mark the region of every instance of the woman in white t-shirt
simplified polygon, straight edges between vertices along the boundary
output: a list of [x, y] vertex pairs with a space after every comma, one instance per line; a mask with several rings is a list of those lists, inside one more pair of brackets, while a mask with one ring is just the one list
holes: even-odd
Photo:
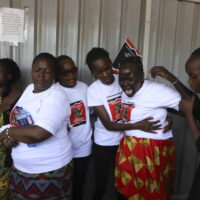
[[70, 198], [72, 185], [71, 183], [72, 169], [71, 163], [72, 157], [71, 143], [67, 133], [66, 124], [66, 120], [70, 114], [70, 107], [66, 95], [54, 84], [55, 78], [55, 74], [57, 67], [57, 59], [49, 53], [41, 53], [34, 58], [32, 66], [32, 77], [33, 83], [28, 86], [16, 104], [10, 115], [10, 126], [6, 128], [1, 132], [0, 139], [4, 139], [5, 143], [10, 144], [14, 141], [18, 144], [12, 149], [13, 167], [10, 180], [10, 199], [35, 199], [62, 200]]
[[[159, 129], [158, 121], [150, 122], [152, 120], [151, 116], [144, 119], [139, 122], [131, 124], [120, 124], [121, 120], [120, 116], [121, 104], [121, 89], [118, 83], [118, 76], [113, 75], [112, 67], [112, 63], [109, 57], [109, 53], [105, 50], [101, 48], [94, 48], [87, 54], [86, 61], [88, 66], [96, 81], [89, 86], [87, 95], [88, 99], [88, 106], [94, 107], [94, 109], [97, 115], [97, 121], [95, 122], [94, 139], [94, 148], [95, 170], [95, 175], [96, 179], [95, 190], [93, 200], [102, 200], [105, 194], [109, 175], [109, 171], [110, 167], [112, 168], [114, 177], [114, 166], [115, 158], [119, 143], [123, 135], [123, 130], [139, 129], [145, 131], [149, 130], [152, 134], [157, 129]], [[118, 194], [118, 199], [124, 199], [124, 197], [120, 194]]]
[[83, 200], [83, 191], [85, 183], [85, 180], [90, 158], [92, 143], [91, 139], [92, 133], [92, 129], [90, 123], [89, 109], [87, 105], [87, 88], [88, 88], [86, 84], [77, 80], [78, 72], [77, 74], [78, 69], [75, 65], [73, 60], [69, 56], [63, 55], [58, 57], [58, 81], [57, 86], [67, 95], [70, 105], [71, 109], [71, 113], [70, 118], [68, 124], [70, 129], [69, 132], [69, 136], [72, 142], [73, 160], [73, 181], [72, 200]]
[[173, 185], [175, 164], [175, 148], [172, 139], [172, 131], [170, 130], [163, 134], [163, 128], [165, 125], [165, 119], [167, 115], [167, 108], [179, 110], [179, 105], [181, 101], [181, 97], [178, 92], [162, 84], [144, 80], [143, 66], [140, 58], [128, 58], [120, 65], [119, 78], [119, 83], [123, 91], [122, 98], [122, 121], [127, 124], [136, 122], [150, 116], [154, 118], [154, 120], [159, 120], [162, 128], [161, 130], [156, 130], [156, 134], [153, 134], [148, 131], [136, 130], [131, 130], [125, 131], [125, 137], [121, 140], [116, 159], [115, 179], [117, 189], [129, 199], [145, 199], [143, 200], [154, 199], [165, 200], [169, 199], [170, 190]]

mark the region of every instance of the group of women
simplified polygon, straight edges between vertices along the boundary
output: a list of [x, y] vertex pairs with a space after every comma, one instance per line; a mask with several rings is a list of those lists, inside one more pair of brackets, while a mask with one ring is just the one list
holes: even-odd
[[[86, 56], [86, 62], [92, 74], [96, 80], [89, 87], [84, 83], [77, 80], [78, 69], [71, 58], [63, 55], [56, 58], [48, 53], [41, 53], [34, 58], [32, 65], [32, 83], [22, 92], [16, 84], [20, 77], [20, 71], [15, 62], [10, 59], [0, 59], [0, 90], [1, 94], [0, 117], [1, 126], [0, 142], [0, 180], [1, 186], [0, 199], [26, 199], [67, 200], [82, 200], [84, 185], [92, 148], [92, 130], [90, 122], [90, 108], [92, 108], [97, 117], [94, 127], [94, 142], [93, 149], [95, 169], [95, 189], [93, 200], [103, 200], [106, 191], [110, 166], [115, 176], [115, 185], [117, 189], [117, 200], [124, 200], [150, 199], [163, 200], [169, 199], [174, 176], [175, 158], [175, 149], [172, 139], [172, 131], [166, 128], [167, 108], [177, 111], [183, 111], [191, 127], [194, 138], [199, 148], [200, 138], [200, 131], [196, 123], [198, 112], [193, 113], [193, 110], [198, 110], [198, 97], [189, 90], [172, 74], [163, 67], [155, 67], [151, 69], [152, 77], [160, 76], [170, 81], [177, 90], [172, 89], [162, 84], [145, 80], [141, 58], [133, 57], [127, 58], [120, 64], [119, 75], [114, 75], [112, 69], [112, 63], [108, 52], [101, 48], [92, 48]], [[186, 71], [189, 75], [192, 89], [196, 92], [200, 91], [200, 50], [196, 50], [186, 63]], [[198, 186], [200, 182], [197, 178], [190, 196], [198, 193]]]

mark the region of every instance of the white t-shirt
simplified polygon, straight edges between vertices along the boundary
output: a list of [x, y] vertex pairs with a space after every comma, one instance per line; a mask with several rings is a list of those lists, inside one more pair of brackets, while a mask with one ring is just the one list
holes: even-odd
[[69, 122], [70, 126], [70, 130], [69, 135], [72, 142], [73, 156], [74, 157], [85, 157], [91, 154], [92, 143], [91, 138], [92, 134], [92, 130], [90, 122], [89, 109], [87, 103], [87, 90], [88, 86], [84, 83], [79, 81], [78, 80], [76, 86], [70, 88], [64, 87], [57, 83], [58, 87], [59, 87], [64, 91], [68, 98], [70, 104], [71, 110], [71, 114]]
[[[179, 103], [181, 98], [178, 92], [170, 88], [163, 84], [153, 82], [145, 80], [142, 87], [139, 90], [133, 97], [127, 97], [124, 92], [122, 95], [122, 120], [126, 123], [134, 123], [144, 119], [148, 117], [153, 117], [152, 121], [157, 120], [161, 120], [158, 122], [162, 125], [162, 129], [166, 124], [166, 120], [167, 112], [166, 108], [171, 108], [177, 110], [179, 109]], [[163, 133], [163, 129], [161, 130], [156, 130], [157, 134], [150, 133], [139, 130], [133, 130], [125, 131], [125, 134], [129, 136], [134, 136], [140, 138], [147, 138], [163, 140], [167, 139], [172, 137], [172, 132], [171, 130], [166, 133]]]
[[66, 96], [56, 85], [52, 85], [50, 88], [45, 91], [38, 93], [33, 93], [33, 84], [30, 84], [26, 89], [17, 103], [11, 113], [11, 120], [10, 122], [12, 126], [19, 126], [36, 125], [41, 127], [50, 132], [52, 136], [45, 140], [39, 143], [35, 144], [27, 144], [19, 142], [17, 146], [12, 149], [12, 156], [14, 163], [14, 167], [23, 172], [30, 173], [41, 173], [50, 171], [55, 170], [61, 168], [67, 164], [72, 160], [72, 151], [71, 142], [67, 133], [66, 124], [66, 120], [70, 113], [70, 107]]
[[[102, 81], [97, 80], [88, 87], [88, 91], [87, 95], [88, 99], [88, 106], [99, 106], [103, 105], [105, 108], [109, 116], [111, 121], [116, 122], [121, 122], [120, 114], [121, 102], [121, 89], [118, 82], [118, 76], [114, 75], [115, 79], [113, 83], [111, 85], [107, 85], [100, 82]], [[96, 123], [95, 121], [94, 140], [94, 142], [99, 145], [106, 146], [111, 146], [118, 145], [123, 135], [123, 133], [122, 132], [112, 131], [107, 130], [104, 126], [98, 116]]]

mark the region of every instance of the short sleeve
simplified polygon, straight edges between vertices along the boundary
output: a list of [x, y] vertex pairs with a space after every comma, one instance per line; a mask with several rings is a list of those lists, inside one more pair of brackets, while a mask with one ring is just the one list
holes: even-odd
[[159, 84], [154, 90], [156, 94], [155, 96], [156, 96], [158, 103], [159, 107], [163, 107], [170, 108], [174, 109], [178, 111], [179, 109], [179, 104], [181, 100], [181, 97], [179, 93], [175, 90], [163, 84]]
[[10, 126], [12, 125], [8, 124], [3, 126], [0, 128], [0, 134], [6, 129], [12, 127]]
[[100, 92], [99, 88], [95, 87], [95, 85], [92, 85], [88, 87], [87, 93], [87, 97], [88, 107], [97, 106], [103, 105], [104, 104], [102, 98], [100, 94]]
[[36, 121], [35, 120], [35, 125], [39, 126], [50, 132], [51, 134], [55, 135], [64, 122], [67, 122], [67, 120], [69, 117], [71, 113], [70, 109], [69, 102], [65, 94], [60, 91], [53, 91], [52, 93], [45, 97], [42, 101], [38, 115], [38, 117]]

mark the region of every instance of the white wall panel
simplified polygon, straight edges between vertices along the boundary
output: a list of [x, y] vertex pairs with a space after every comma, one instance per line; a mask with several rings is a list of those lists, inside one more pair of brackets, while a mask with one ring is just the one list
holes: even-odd
[[[150, 68], [157, 64], [156, 62], [157, 58], [157, 54], [158, 40], [158, 36], [161, 30], [160, 26], [159, 28], [160, 21], [161, 5], [162, 5], [160, 0], [153, 0], [152, 3], [153, 7], [152, 5], [151, 23], [150, 30], [151, 35], [150, 33], [149, 50], [149, 68]], [[149, 76], [148, 74], [148, 78], [150, 78]]]
[[198, 48], [200, 45], [200, 4], [196, 4], [194, 10], [194, 20], [193, 25], [194, 23], [193, 30], [193, 38], [192, 45], [192, 49]]
[[86, 81], [84, 82], [90, 83], [91, 81], [91, 75], [88, 69], [85, 64], [85, 58], [87, 54], [87, 53], [92, 47], [97, 46], [98, 46], [99, 36], [100, 6], [100, 1], [88, 0], [80, 0], [80, 25], [78, 53], [79, 59], [78, 57], [79, 75], [80, 79]]
[[48, 52], [54, 54], [52, 55], [56, 55], [57, 37], [57, 6], [58, 2], [54, 0], [37, 0], [36, 3], [36, 13], [35, 20], [36, 18], [37, 27], [35, 39], [36, 44], [37, 44], [36, 48], [36, 52], [37, 54], [41, 52]]
[[[159, 8], [156, 13], [152, 12], [152, 15], [156, 15], [156, 17], [159, 17], [157, 22], [159, 27], [158, 28], [158, 33], [154, 32], [151, 33], [154, 34], [160, 34], [158, 35], [157, 36], [157, 47], [156, 51], [157, 55], [156, 54], [155, 65], [159, 65], [163, 64], [169, 67], [171, 70], [172, 66], [173, 54], [175, 37], [176, 25], [176, 18], [173, 17], [176, 16], [177, 10], [177, 6], [178, 2], [173, 0], [169, 0], [167, 1], [161, 1], [159, 4], [158, 2]], [[149, 51], [153, 52], [153, 49]], [[153, 66], [147, 66], [150, 68]], [[154, 3], [152, 7], [154, 7]], [[151, 53], [149, 56], [151, 57]], [[153, 20], [152, 23], [154, 23]]]
[[36, 44], [34, 39], [35, 33], [35, 7], [35, 1], [29, 0], [14, 0], [13, 3], [13, 7], [21, 9], [25, 9], [26, 16], [25, 17], [25, 21], [27, 34], [25, 36], [25, 42], [17, 47], [13, 47], [13, 57], [18, 63], [21, 69], [21, 70], [23, 77], [23, 84], [26, 84], [31, 82], [31, 67], [33, 58], [35, 54], [35, 50]]
[[74, 1], [69, 0], [65, 1], [66, 0], [61, 0], [59, 6], [59, 14], [58, 12], [59, 20], [59, 27], [58, 32], [59, 30], [58, 50], [57, 54], [59, 55], [64, 54], [69, 56], [76, 61], [77, 61], [78, 50], [78, 46], [79, 38], [78, 40], [79, 32], [79, 27], [80, 23], [79, 16], [79, 0], [72, 0]]
[[[8, 44], [4, 43], [1, 43], [0, 41], [0, 58], [10, 57], [10, 48]], [[10, 7], [10, 1], [6, 0], [0, 0], [0, 7]]]
[[142, 1], [140, 0], [134, 0], [136, 1], [129, 0], [126, 0], [122, 1], [122, 6], [121, 27], [121, 33], [120, 44], [122, 45], [125, 39], [128, 38], [132, 41], [137, 48], [139, 48], [139, 38], [140, 30], [141, 10]]
[[99, 46], [101, 46], [108, 50], [112, 60], [116, 54], [116, 50], [120, 49], [119, 48], [120, 40], [120, 33], [121, 19], [121, 15], [122, 1], [120, 0], [112, 0], [108, 1], [106, 0], [102, 0], [101, 11], [101, 17], [100, 22], [101, 20], [100, 28], [101, 26], [100, 33], [100, 42]]

